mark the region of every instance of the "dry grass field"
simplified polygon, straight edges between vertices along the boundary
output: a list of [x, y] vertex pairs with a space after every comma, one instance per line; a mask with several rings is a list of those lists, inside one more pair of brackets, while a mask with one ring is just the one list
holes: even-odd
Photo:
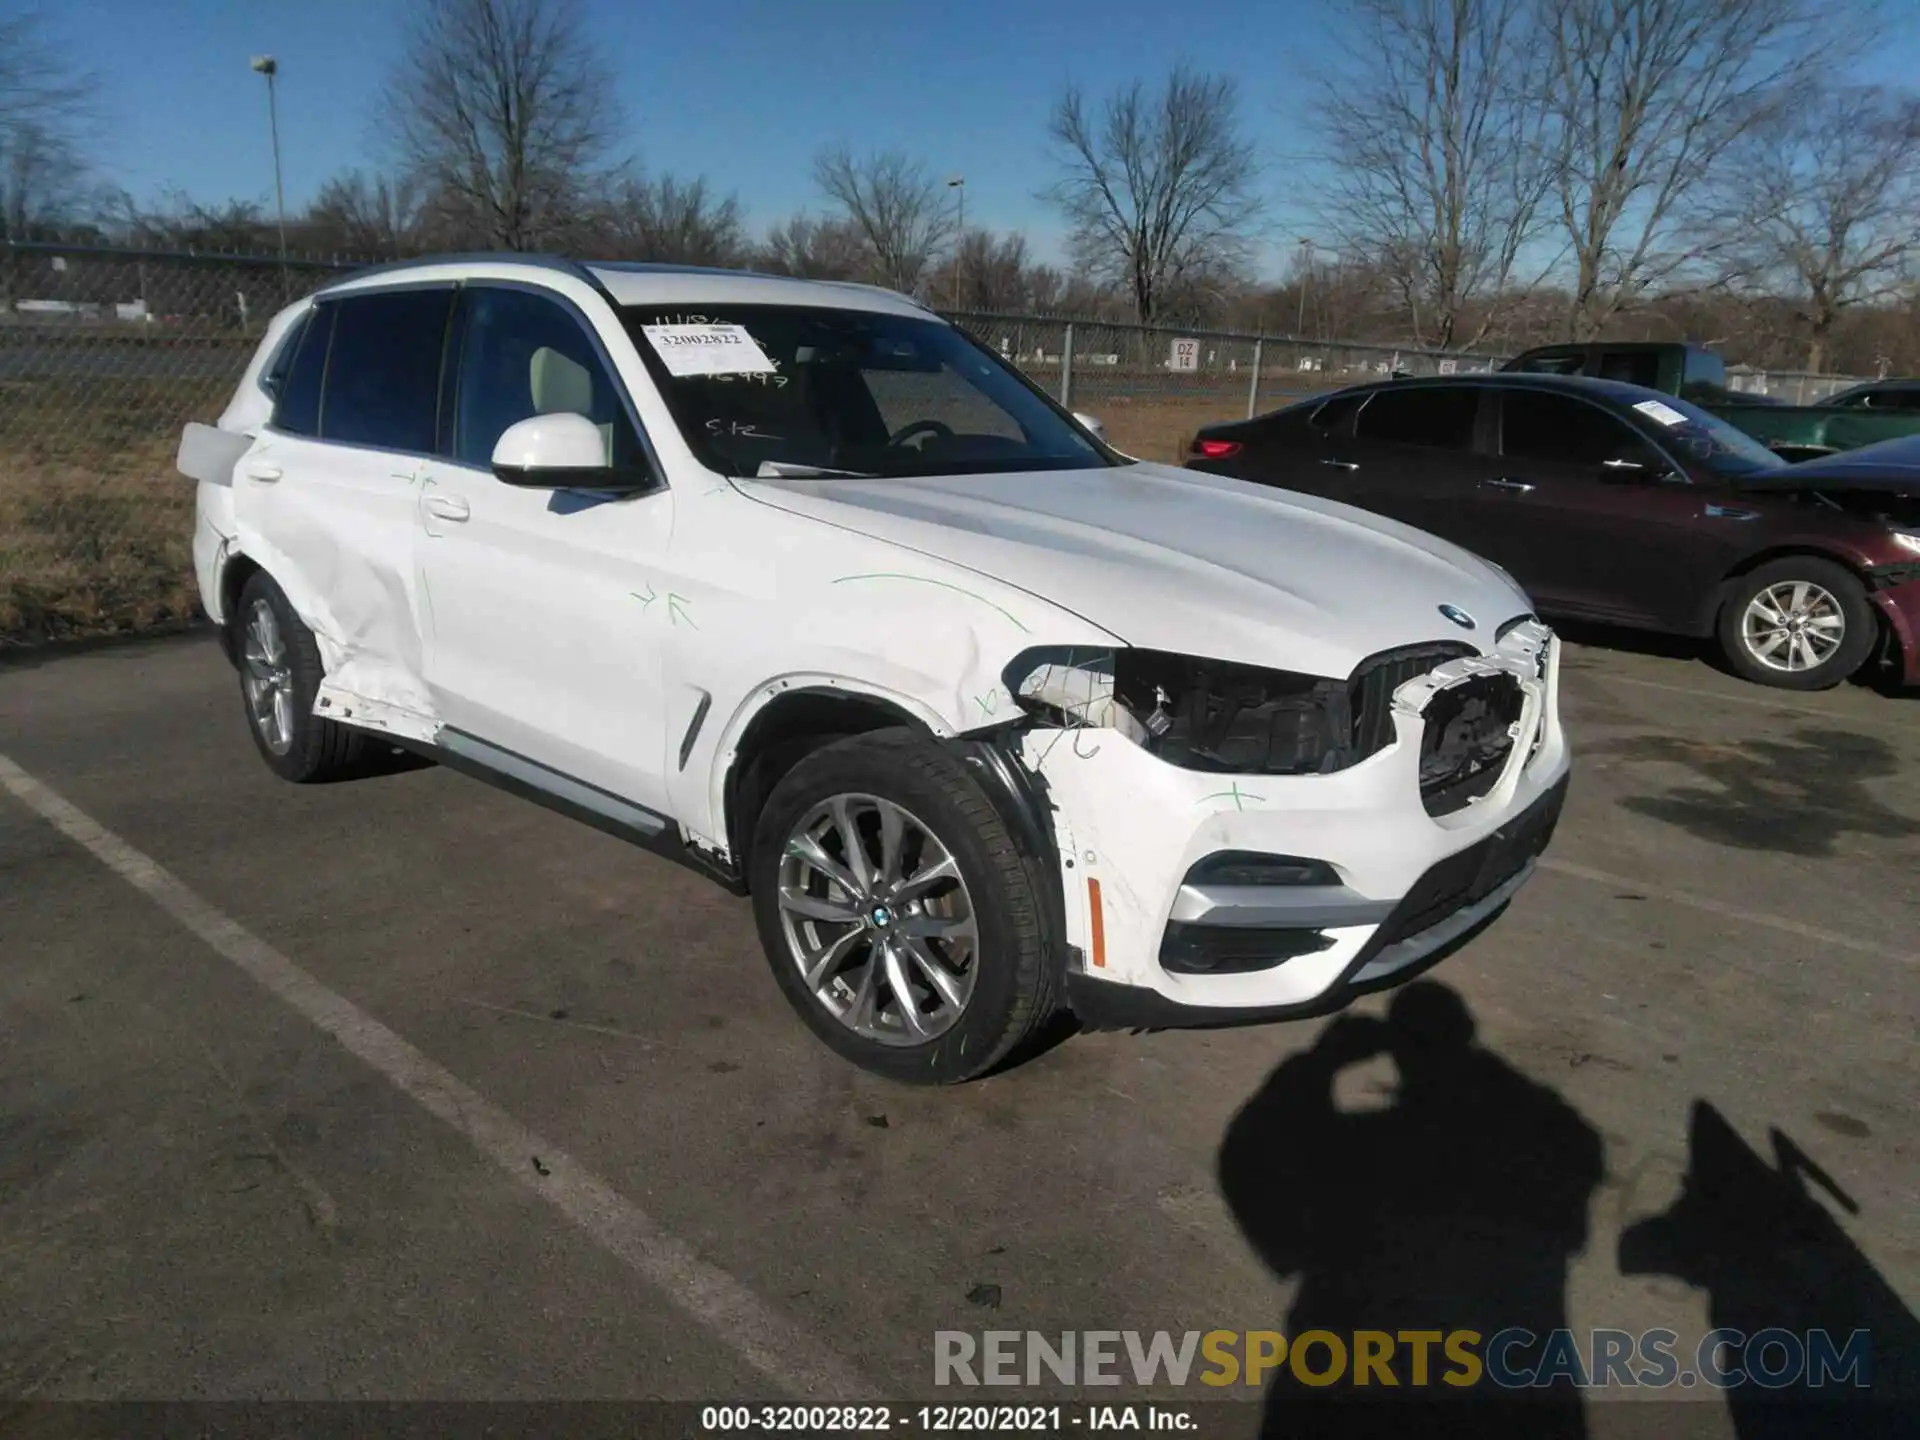
[[17, 644], [162, 627], [183, 622], [195, 612], [190, 550], [194, 491], [173, 465], [180, 427], [188, 419], [217, 413], [225, 392], [207, 383], [119, 380], [96, 389], [48, 380], [0, 381], [0, 644]]

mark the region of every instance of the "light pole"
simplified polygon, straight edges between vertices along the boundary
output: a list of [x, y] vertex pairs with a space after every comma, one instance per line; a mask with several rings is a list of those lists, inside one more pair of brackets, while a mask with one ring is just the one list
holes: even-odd
[[1299, 308], [1295, 334], [1298, 338], [1304, 330], [1304, 319], [1308, 287], [1311, 280], [1314, 243], [1310, 238], [1302, 238], [1297, 242], [1303, 254], [1300, 287]]
[[961, 289], [961, 265], [965, 236], [964, 213], [964, 194], [965, 176], [955, 175], [947, 180], [947, 186], [956, 190], [958, 213], [954, 262], [953, 290], [953, 308], [958, 311]]
[[280, 148], [277, 123], [277, 105], [275, 79], [277, 72], [277, 61], [272, 55], [255, 55], [250, 62], [250, 69], [265, 76], [267, 85], [271, 137], [276, 189], [276, 204], [280, 259], [284, 279], [287, 257], [284, 197]]

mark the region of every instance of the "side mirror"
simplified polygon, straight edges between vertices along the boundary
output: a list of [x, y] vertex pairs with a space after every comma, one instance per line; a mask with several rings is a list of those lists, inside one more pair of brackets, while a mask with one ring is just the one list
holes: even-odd
[[599, 427], [581, 413], [559, 412], [534, 416], [511, 425], [500, 436], [491, 458], [493, 472], [503, 483], [530, 488], [558, 489], [579, 488], [604, 488], [615, 478], [608, 457], [608, 444]]
[[1095, 417], [1085, 413], [1075, 412], [1073, 417], [1078, 424], [1096, 439], [1103, 443], [1107, 443], [1107, 436], [1103, 424]]

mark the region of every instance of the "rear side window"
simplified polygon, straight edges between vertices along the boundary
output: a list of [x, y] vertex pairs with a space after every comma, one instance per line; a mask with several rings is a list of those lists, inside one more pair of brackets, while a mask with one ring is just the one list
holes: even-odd
[[1310, 424], [1317, 430], [1330, 431], [1342, 431], [1349, 427], [1353, 416], [1368, 399], [1366, 392], [1333, 396], [1312, 413]]
[[336, 316], [322, 404], [321, 439], [426, 454], [434, 450], [442, 350], [454, 291], [448, 288], [401, 291], [349, 298], [335, 303]]
[[295, 354], [312, 311], [310, 311], [294, 322], [283, 336], [268, 364], [258, 378], [257, 385], [269, 398], [277, 400], [282, 391]]
[[1373, 392], [1359, 413], [1356, 432], [1360, 438], [1440, 449], [1463, 450], [1471, 448], [1480, 392], [1439, 386]]
[[320, 404], [334, 319], [334, 307], [322, 306], [314, 309], [298, 329], [288, 349], [289, 359], [285, 377], [275, 398], [276, 402], [271, 424], [277, 429], [294, 435], [318, 436]]
[[1571, 375], [1583, 374], [1586, 359], [1584, 350], [1567, 352], [1552, 352], [1524, 357], [1506, 368], [1514, 372]]

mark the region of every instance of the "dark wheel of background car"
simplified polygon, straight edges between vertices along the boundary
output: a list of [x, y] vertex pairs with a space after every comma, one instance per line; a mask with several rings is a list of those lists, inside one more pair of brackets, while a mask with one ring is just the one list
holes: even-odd
[[1718, 639], [1732, 667], [1746, 678], [1775, 687], [1808, 691], [1829, 688], [1846, 679], [1869, 657], [1876, 638], [1876, 622], [1862, 582], [1843, 565], [1813, 555], [1783, 557], [1759, 567], [1735, 583], [1719, 616]]
[[782, 779], [764, 805], [753, 840], [749, 879], [762, 943], [782, 991], [816, 1034], [847, 1059], [886, 1078], [915, 1083], [953, 1083], [977, 1077], [1005, 1058], [1053, 1009], [1057, 983], [1035, 882], [992, 802], [960, 763], [927, 737], [902, 727], [837, 740], [806, 757]]
[[366, 753], [366, 735], [311, 713], [324, 670], [314, 637], [293, 611], [281, 588], [264, 572], [256, 572], [244, 586], [231, 622], [236, 632], [234, 647], [250, 732], [267, 765], [283, 779], [297, 783], [318, 783], [340, 778], [356, 770]]

